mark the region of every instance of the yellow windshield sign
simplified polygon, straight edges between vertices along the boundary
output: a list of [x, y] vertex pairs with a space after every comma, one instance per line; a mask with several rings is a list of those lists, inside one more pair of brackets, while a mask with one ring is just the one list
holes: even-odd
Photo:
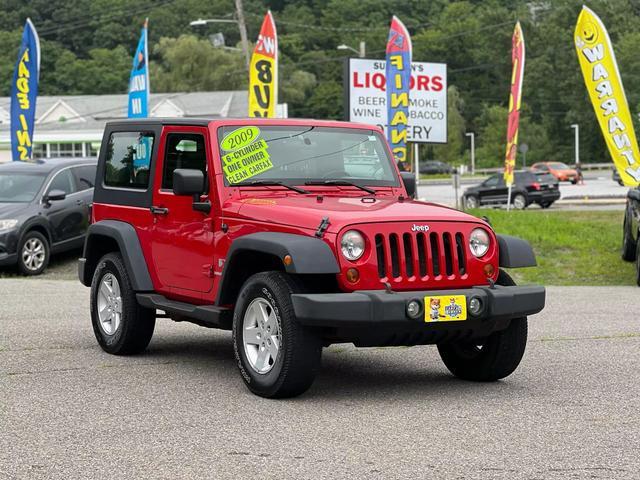
[[258, 138], [260, 134], [260, 130], [254, 126], [240, 128], [233, 131], [224, 138], [221, 143], [222, 149], [230, 152], [222, 156], [223, 170], [227, 181], [231, 184], [236, 184], [274, 168], [268, 152], [268, 145], [264, 139]]

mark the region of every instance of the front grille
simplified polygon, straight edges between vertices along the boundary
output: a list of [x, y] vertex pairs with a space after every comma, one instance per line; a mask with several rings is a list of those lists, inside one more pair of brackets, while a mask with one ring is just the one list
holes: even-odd
[[398, 234], [392, 233], [388, 235], [380, 234], [375, 235], [375, 245], [377, 258], [378, 274], [381, 279], [436, 280], [444, 278], [450, 279], [466, 276], [467, 270], [463, 235], [459, 233], [418, 232]]

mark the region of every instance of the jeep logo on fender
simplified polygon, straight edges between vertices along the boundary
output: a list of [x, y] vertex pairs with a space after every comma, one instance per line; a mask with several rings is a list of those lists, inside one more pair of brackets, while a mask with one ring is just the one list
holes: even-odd
[[412, 231], [417, 232], [425, 232], [429, 231], [430, 227], [427, 225], [421, 225], [413, 224], [411, 228]]

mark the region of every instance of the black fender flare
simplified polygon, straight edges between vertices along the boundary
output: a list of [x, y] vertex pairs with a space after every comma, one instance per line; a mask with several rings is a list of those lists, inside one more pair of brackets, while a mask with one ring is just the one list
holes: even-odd
[[507, 235], [497, 235], [497, 239], [499, 248], [499, 266], [506, 268], [516, 268], [537, 266], [536, 258], [531, 246], [527, 241], [520, 238]]
[[79, 264], [79, 272], [80, 281], [86, 286], [90, 286], [95, 269], [102, 249], [98, 248], [97, 243], [104, 237], [114, 240], [117, 244], [128, 272], [134, 291], [153, 291], [154, 289], [136, 230], [130, 223], [114, 220], [103, 220], [89, 226], [85, 241], [83, 257]]
[[[332, 250], [326, 242], [319, 238], [296, 234], [272, 232], [259, 232], [239, 237], [233, 241], [227, 254], [217, 295], [218, 303], [226, 297], [225, 292], [235, 289], [232, 283], [234, 263], [245, 252], [264, 253], [278, 258], [287, 273], [296, 274], [338, 274], [341, 270]], [[286, 255], [291, 256], [292, 262], [287, 265], [282, 261]]]

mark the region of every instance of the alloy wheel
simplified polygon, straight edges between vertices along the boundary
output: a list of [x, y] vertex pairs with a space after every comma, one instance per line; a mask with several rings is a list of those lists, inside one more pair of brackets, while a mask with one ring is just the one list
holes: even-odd
[[24, 245], [21, 254], [22, 261], [24, 265], [29, 271], [36, 272], [43, 266], [46, 258], [46, 251], [44, 243], [38, 238], [29, 238]]
[[115, 334], [119, 327], [122, 319], [122, 302], [120, 286], [116, 277], [112, 273], [108, 273], [103, 276], [98, 290], [97, 303], [98, 316], [101, 328], [107, 335], [111, 335]]
[[243, 341], [245, 354], [249, 364], [258, 374], [266, 374], [272, 369], [276, 362], [281, 345], [281, 331], [279, 322], [272, 306], [266, 299], [260, 297], [253, 300], [246, 309], [243, 320]]

